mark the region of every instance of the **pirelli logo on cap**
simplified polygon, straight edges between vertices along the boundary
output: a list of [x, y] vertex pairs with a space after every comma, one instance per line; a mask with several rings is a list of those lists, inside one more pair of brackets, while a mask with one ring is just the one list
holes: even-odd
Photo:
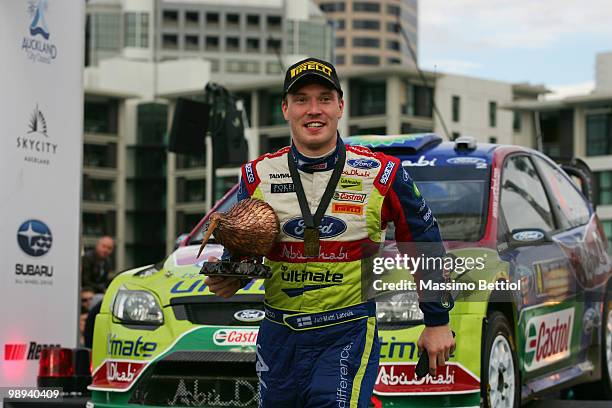
[[304, 71], [318, 71], [323, 73], [329, 77], [331, 77], [332, 68], [328, 66], [319, 62], [313, 61], [307, 61], [302, 64], [290, 70], [290, 78], [294, 78], [297, 75]]

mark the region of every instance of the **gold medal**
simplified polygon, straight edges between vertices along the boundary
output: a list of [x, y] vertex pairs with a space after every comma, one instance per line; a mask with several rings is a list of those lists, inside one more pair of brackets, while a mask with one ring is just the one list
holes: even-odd
[[319, 257], [320, 244], [319, 237], [319, 232], [318, 228], [306, 227], [304, 230], [304, 257]]

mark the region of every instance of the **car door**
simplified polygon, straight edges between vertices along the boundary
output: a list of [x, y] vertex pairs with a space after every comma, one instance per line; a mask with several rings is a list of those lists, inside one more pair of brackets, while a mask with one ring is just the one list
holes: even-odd
[[571, 278], [575, 289], [576, 311], [581, 313], [576, 316], [576, 321], [580, 324], [581, 328], [572, 346], [572, 352], [576, 354], [576, 360], [581, 362], [589, 359], [588, 351], [598, 337], [592, 335], [600, 320], [602, 310], [601, 295], [602, 286], [606, 280], [609, 262], [604, 238], [601, 227], [587, 201], [567, 175], [552, 162], [540, 156], [534, 156], [534, 161], [540, 172], [562, 229], [554, 238], [566, 255], [570, 264]]
[[[516, 334], [519, 363], [526, 382], [572, 364], [572, 353], [570, 349], [577, 327], [575, 323], [577, 314], [573, 290], [569, 260], [555, 239], [556, 235], [563, 232], [540, 175], [529, 154], [521, 153], [507, 157], [502, 170], [500, 198], [500, 219], [498, 227], [498, 248], [501, 258], [510, 263], [510, 281], [521, 282], [521, 290], [514, 294], [517, 312]], [[536, 241], [530, 241], [529, 234], [520, 234], [521, 230], [540, 231], [544, 237]]]

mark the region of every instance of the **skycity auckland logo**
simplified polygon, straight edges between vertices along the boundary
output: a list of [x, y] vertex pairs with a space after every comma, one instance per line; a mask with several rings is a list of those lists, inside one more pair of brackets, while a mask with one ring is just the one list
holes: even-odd
[[24, 161], [39, 164], [50, 165], [49, 156], [57, 154], [58, 144], [48, 141], [49, 136], [46, 119], [42, 111], [41, 111], [37, 104], [30, 116], [25, 135], [16, 137], [16, 147], [20, 152], [25, 151]]
[[50, 64], [57, 56], [57, 47], [52, 42], [48, 41], [50, 37], [50, 32], [46, 22], [45, 15], [48, 8], [48, 0], [28, 0], [27, 12], [31, 18], [29, 28], [29, 36], [24, 36], [22, 43], [22, 50], [27, 53], [28, 58], [34, 62], [38, 62]]

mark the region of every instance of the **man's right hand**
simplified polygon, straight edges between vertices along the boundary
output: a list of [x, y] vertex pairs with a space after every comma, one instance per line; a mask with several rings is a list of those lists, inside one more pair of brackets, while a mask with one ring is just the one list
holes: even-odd
[[[229, 298], [233, 296], [241, 287], [241, 282], [239, 278], [234, 277], [212, 276], [207, 276], [205, 280], [205, 284], [209, 287], [210, 292], [214, 293], [218, 296], [225, 298]], [[208, 262], [217, 262], [219, 258], [213, 257], [209, 257]]]

